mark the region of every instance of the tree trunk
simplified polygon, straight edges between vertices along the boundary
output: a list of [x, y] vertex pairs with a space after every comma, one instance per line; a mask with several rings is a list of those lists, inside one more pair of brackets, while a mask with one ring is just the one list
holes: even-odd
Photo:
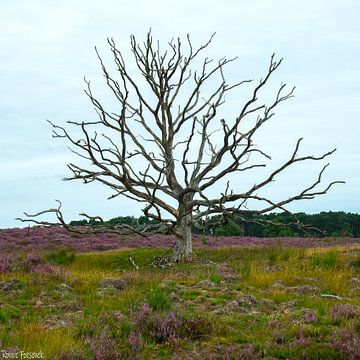
[[192, 221], [193, 223], [192, 214], [192, 210], [190, 206], [192, 199], [192, 194], [186, 194], [188, 195], [184, 200], [184, 201], [179, 207], [179, 215], [178, 222], [177, 226], [175, 230], [176, 242], [173, 252], [172, 261], [179, 262], [185, 261], [183, 262], [191, 261], [194, 257], [192, 246]]

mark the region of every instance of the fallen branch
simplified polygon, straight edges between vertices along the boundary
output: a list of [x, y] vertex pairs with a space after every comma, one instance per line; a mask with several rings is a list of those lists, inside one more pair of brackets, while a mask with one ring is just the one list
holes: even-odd
[[133, 257], [129, 256], [129, 260], [131, 263], [136, 269], [137, 270], [139, 270], [138, 264], [137, 266], [136, 264], [132, 258]]
[[345, 298], [341, 297], [337, 295], [329, 294], [320, 294], [320, 297], [324, 298], [328, 298], [340, 300], [348, 300]]

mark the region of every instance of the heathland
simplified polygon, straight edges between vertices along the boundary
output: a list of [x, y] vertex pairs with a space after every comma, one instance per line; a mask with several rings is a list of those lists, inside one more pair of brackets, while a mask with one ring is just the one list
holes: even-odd
[[146, 238], [137, 238], [133, 236], [104, 235], [88, 236], [68, 233], [58, 228], [0, 229], [0, 348], [9, 354], [22, 351], [36, 353], [40, 352], [48, 359], [155, 359], [159, 358], [182, 359], [360, 359], [360, 238], [282, 238], [214, 237], [194, 236], [196, 261], [186, 264], [174, 264], [163, 262], [162, 257], [175, 241], [172, 237], [157, 235]]

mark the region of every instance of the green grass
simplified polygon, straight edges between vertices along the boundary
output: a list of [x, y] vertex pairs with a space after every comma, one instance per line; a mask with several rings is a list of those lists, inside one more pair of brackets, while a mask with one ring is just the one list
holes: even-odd
[[66, 250], [62, 249], [64, 250], [60, 250], [48, 253], [46, 257], [49, 262], [59, 265], [64, 265], [72, 263], [75, 259], [75, 255], [73, 252]]
[[[356, 290], [356, 279], [360, 279], [358, 247], [345, 247], [310, 249], [277, 247], [239, 247], [197, 250], [198, 261], [190, 264], [177, 264], [165, 269], [153, 268], [151, 259], [164, 253], [162, 249], [135, 249], [75, 254], [70, 251], [58, 251], [44, 255], [44, 259], [61, 267], [62, 272], [44, 274], [19, 271], [0, 275], [0, 282], [16, 278], [21, 284], [18, 290], [0, 292], [0, 348], [15, 348], [25, 351], [43, 351], [47, 359], [76, 358], [93, 359], [95, 350], [121, 352], [123, 358], [207, 358], [206, 354], [217, 352], [236, 359], [246, 352], [248, 358], [277, 359], [345, 359], [347, 354], [332, 345], [332, 333], [345, 329], [360, 342], [360, 321], [356, 318], [345, 318], [335, 322], [331, 319], [331, 310], [336, 304], [345, 303], [360, 307], [360, 298]], [[100, 283], [103, 278], [120, 278], [126, 282], [125, 290], [101, 289]], [[302, 317], [305, 308], [317, 314], [317, 321], [307, 323]], [[341, 296], [343, 301], [319, 297], [323, 293]], [[302, 290], [311, 285], [311, 291]], [[130, 256], [138, 269], [131, 263]], [[104, 350], [98, 349], [104, 343]]]
[[313, 258], [312, 259], [312, 263], [314, 267], [323, 267], [323, 268], [331, 270], [332, 269], [336, 269], [338, 266], [338, 254], [334, 251], [330, 251], [330, 252], [323, 254], [315, 254]]

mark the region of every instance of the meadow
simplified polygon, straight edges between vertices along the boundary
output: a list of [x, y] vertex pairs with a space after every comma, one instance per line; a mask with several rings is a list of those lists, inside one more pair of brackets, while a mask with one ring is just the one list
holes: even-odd
[[159, 235], [146, 238], [110, 235], [86, 236], [66, 233], [60, 229], [35, 228], [0, 230], [0, 356], [25, 353], [35, 356], [41, 354], [46, 359], [300, 359], [360, 359], [360, 239], [331, 238], [323, 239], [273, 238], [269, 239], [228, 237], [220, 238], [195, 236], [194, 242], [197, 260], [189, 264], [163, 264], [159, 259], [173, 243], [173, 238]]

